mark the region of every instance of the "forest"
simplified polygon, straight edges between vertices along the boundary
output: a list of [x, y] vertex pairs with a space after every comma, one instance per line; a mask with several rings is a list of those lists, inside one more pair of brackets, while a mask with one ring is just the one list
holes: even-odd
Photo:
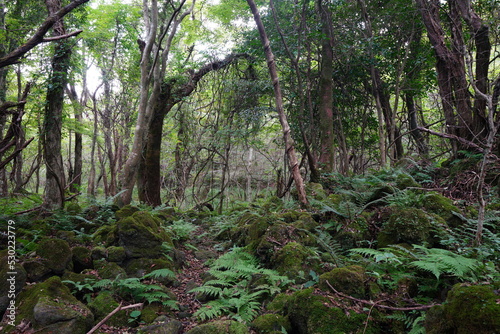
[[247, 334], [500, 334], [500, 75], [500, 0], [0, 0], [0, 333]]

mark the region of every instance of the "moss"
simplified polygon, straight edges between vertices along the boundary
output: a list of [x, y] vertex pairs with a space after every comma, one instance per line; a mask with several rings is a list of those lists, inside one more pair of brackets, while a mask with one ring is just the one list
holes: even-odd
[[394, 208], [390, 217], [383, 225], [377, 239], [379, 248], [386, 247], [392, 244], [404, 243], [413, 244], [423, 244], [431, 247], [438, 243], [436, 236], [442, 232], [437, 230], [444, 230], [444, 223], [434, 222], [434, 220], [438, 221], [438, 219], [433, 219], [433, 216], [429, 215], [421, 209], [411, 207], [409, 208]]
[[329, 287], [327, 281], [334, 288], [339, 291], [354, 297], [361, 298], [365, 297], [365, 282], [367, 278], [362, 267], [355, 265], [351, 265], [351, 266], [334, 269], [319, 276], [319, 288], [325, 291], [331, 291], [331, 288]]
[[[113, 297], [112, 293], [108, 291], [102, 291], [87, 305], [93, 313], [95, 317], [95, 321], [96, 323], [101, 320], [119, 306], [119, 304]], [[127, 325], [128, 320], [128, 316], [126, 310], [121, 310], [113, 315], [110, 319], [106, 321], [106, 324], [112, 326], [123, 326]]]
[[316, 272], [320, 271], [320, 260], [313, 251], [307, 248], [299, 242], [288, 242], [281, 250], [277, 251], [271, 262], [274, 269], [281, 274], [297, 280], [300, 275], [300, 272], [308, 272], [312, 270]]
[[17, 298], [18, 304], [18, 313], [16, 319], [16, 325], [23, 321], [30, 321], [35, 329], [40, 330], [36, 333], [48, 333], [51, 331], [61, 333], [75, 333], [73, 334], [86, 333], [90, 328], [93, 321], [93, 315], [87, 307], [73, 297], [67, 287], [63, 285], [59, 277], [54, 276], [43, 282], [29, 286], [20, 293]]
[[66, 203], [65, 209], [68, 214], [75, 215], [80, 214], [82, 211], [82, 209], [80, 205], [76, 202], [71, 202], [67, 204]]
[[153, 304], [148, 304], [144, 306], [145, 307], [141, 310], [141, 314], [140, 318], [141, 322], [148, 324], [153, 322], [158, 317], [158, 313], [161, 311], [161, 307], [159, 305]]
[[118, 220], [131, 216], [136, 212], [140, 211], [140, 209], [134, 206], [130, 205], [126, 205], [122, 207], [122, 208], [115, 212], [115, 216], [117, 219]]
[[126, 259], [126, 255], [125, 250], [123, 247], [115, 246], [111, 246], [106, 249], [108, 256], [108, 261], [111, 262], [115, 262], [120, 263], [124, 261]]
[[105, 260], [95, 260], [94, 263], [94, 267], [98, 272], [100, 277], [106, 279], [114, 279], [118, 277], [119, 276], [123, 278], [127, 276], [126, 271], [117, 264], [113, 262], [108, 262]]
[[[166, 258], [153, 259], [147, 258], [140, 258], [128, 261], [125, 267], [126, 273], [131, 277], [141, 277], [157, 269], [167, 269], [174, 270], [174, 266], [172, 262]], [[158, 278], [156, 280], [162, 283], [167, 284], [172, 283], [172, 280], [168, 278]]]
[[318, 334], [368, 333], [378, 333], [373, 322], [370, 322], [364, 331], [367, 315], [363, 314], [359, 314], [352, 311], [347, 311], [337, 307], [333, 307], [329, 299], [322, 296], [313, 294], [313, 288], [295, 292], [287, 306], [287, 311], [288, 317], [295, 332], [299, 333]]
[[117, 230], [118, 244], [116, 245], [124, 247], [126, 254], [128, 258], [157, 258], [163, 255], [163, 250], [162, 244], [165, 242], [173, 246], [172, 240], [160, 225], [161, 221], [159, 219], [152, 216], [146, 212], [140, 211], [134, 213], [132, 216], [124, 218], [116, 223]]
[[266, 308], [270, 311], [277, 312], [282, 312], [285, 310], [286, 306], [290, 301], [292, 297], [291, 295], [285, 293], [281, 293], [281, 294], [276, 295], [272, 301], [268, 304]]
[[405, 189], [409, 187], [421, 187], [421, 185], [413, 179], [413, 177], [407, 174], [403, 173], [398, 173], [396, 177], [396, 187], [401, 190]]
[[291, 326], [290, 322], [288, 318], [281, 315], [275, 314], [265, 314], [258, 317], [252, 322], [252, 326], [256, 331], [258, 333], [282, 333], [282, 328], [284, 328], [287, 332], [291, 331]]
[[91, 250], [85, 247], [79, 246], [71, 248], [73, 265], [73, 270], [78, 273], [85, 269], [91, 269], [92, 267], [92, 254]]
[[228, 320], [220, 320], [198, 326], [185, 333], [188, 334], [221, 334], [225, 333], [230, 334], [250, 334], [249, 330], [246, 325], [236, 321]]
[[70, 248], [68, 244], [65, 240], [58, 239], [54, 239], [44, 238], [38, 245], [36, 251], [37, 255], [41, 257], [43, 265], [52, 270], [55, 274], [62, 275], [65, 269], [72, 267], [72, 253]]
[[117, 229], [116, 225], [104, 225], [99, 228], [95, 231], [93, 235], [93, 239], [94, 243], [99, 244], [106, 246], [112, 245], [117, 243], [117, 234], [116, 236]]
[[454, 205], [452, 200], [440, 194], [434, 192], [428, 194], [424, 197], [423, 202], [422, 209], [429, 213], [435, 214], [443, 218], [446, 222], [446, 223], [452, 227], [457, 227], [463, 225], [464, 221], [459, 217], [452, 212], [460, 213], [461, 211]]
[[107, 249], [101, 246], [97, 246], [91, 249], [91, 257], [94, 261], [95, 260], [107, 259]]
[[368, 214], [362, 213], [364, 214], [353, 220], [345, 220], [342, 222], [342, 226], [340, 230], [334, 235], [333, 239], [339, 242], [339, 243], [343, 249], [348, 249], [357, 247], [361, 241], [365, 240], [370, 239], [370, 233], [368, 219], [364, 216]]
[[306, 185], [306, 193], [310, 196], [316, 200], [321, 201], [322, 201], [328, 198], [328, 197], [323, 187], [320, 183], [315, 183], [311, 182], [307, 184]]
[[448, 294], [447, 300], [442, 306], [434, 307], [428, 311], [425, 326], [428, 334], [449, 333], [466, 334], [470, 333], [479, 334], [495, 333], [500, 327], [500, 304], [497, 302], [498, 296], [494, 291], [493, 287], [486, 285], [465, 286], [457, 283]]

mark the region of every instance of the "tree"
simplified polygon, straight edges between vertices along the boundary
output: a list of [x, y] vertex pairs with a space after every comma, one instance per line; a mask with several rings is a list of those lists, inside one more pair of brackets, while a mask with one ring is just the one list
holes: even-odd
[[296, 156], [293, 140], [290, 133], [290, 128], [283, 106], [283, 100], [278, 75], [274, 58], [266, 32], [259, 13], [254, 1], [252, 0], [247, 0], [252, 13], [260, 35], [266, 58], [269, 71], [275, 94], [275, 99], [276, 107], [282, 128], [285, 145], [285, 151], [287, 156], [294, 181], [298, 194], [299, 201], [304, 205], [308, 205], [308, 202], [302, 177], [300, 173], [298, 160]]

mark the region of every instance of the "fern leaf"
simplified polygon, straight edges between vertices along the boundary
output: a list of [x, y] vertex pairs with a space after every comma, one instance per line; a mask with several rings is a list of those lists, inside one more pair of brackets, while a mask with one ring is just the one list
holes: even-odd
[[143, 276], [142, 279], [151, 278], [155, 279], [162, 278], [175, 278], [175, 274], [172, 270], [165, 268], [161, 268], [163, 269], [158, 269], [151, 272]]

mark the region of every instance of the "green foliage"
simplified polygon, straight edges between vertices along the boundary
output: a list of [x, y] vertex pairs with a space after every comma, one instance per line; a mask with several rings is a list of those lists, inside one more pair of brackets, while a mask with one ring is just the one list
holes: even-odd
[[[427, 248], [423, 246], [415, 245], [410, 249], [400, 246], [395, 245], [390, 247], [379, 249], [360, 248], [350, 249], [351, 255], [358, 254], [362, 255], [370, 260], [367, 265], [367, 269], [372, 270], [371, 274], [377, 278], [379, 283], [393, 289], [401, 278], [411, 278], [419, 281], [419, 289], [423, 291], [436, 289], [441, 284], [450, 284], [456, 279], [463, 281], [476, 281], [487, 277], [488, 272], [483, 264], [479, 261], [475, 259], [465, 257], [448, 250], [436, 248]], [[432, 274], [435, 279], [429, 279], [426, 273]]]
[[171, 237], [173, 241], [183, 242], [189, 239], [194, 231], [199, 227], [194, 224], [181, 219], [181, 220], [174, 221], [171, 225], [163, 226], [166, 231], [171, 232]]
[[177, 309], [176, 303], [168, 294], [164, 292], [161, 286], [148, 283], [149, 280], [161, 278], [174, 278], [175, 275], [170, 269], [156, 269], [140, 278], [122, 278], [118, 277], [114, 279], [87, 279], [83, 282], [64, 281], [64, 283], [72, 284], [74, 293], [88, 292], [84, 297], [88, 299], [90, 293], [100, 290], [110, 290], [117, 296], [125, 300], [132, 300], [136, 302], [159, 303], [168, 306], [173, 309]]
[[195, 314], [202, 321], [215, 318], [224, 315], [228, 315], [232, 318], [244, 322], [249, 322], [256, 317], [264, 299], [272, 297], [278, 293], [292, 281], [285, 276], [281, 276], [276, 272], [272, 270], [261, 268], [257, 259], [242, 248], [234, 248], [216, 260], [215, 260], [208, 272], [213, 278], [200, 287], [195, 288], [190, 291], [205, 294], [217, 299], [208, 302], [205, 306], [199, 309]]

